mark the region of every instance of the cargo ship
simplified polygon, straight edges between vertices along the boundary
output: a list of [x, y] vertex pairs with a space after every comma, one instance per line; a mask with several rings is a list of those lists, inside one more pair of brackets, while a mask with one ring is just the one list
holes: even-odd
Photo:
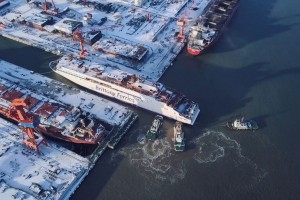
[[64, 56], [59, 59], [50, 63], [50, 68], [58, 74], [82, 86], [99, 93], [116, 99], [148, 110], [184, 123], [193, 125], [200, 111], [198, 104], [190, 100], [184, 95], [176, 91], [167, 88], [162, 84], [158, 82], [153, 82], [130, 73], [113, 68], [109, 66], [105, 66], [91, 62], [87, 60], [83, 60], [70, 56]]
[[226, 25], [231, 19], [237, 8], [239, 0], [214, 0], [211, 5], [205, 13], [199, 17], [199, 19], [194, 22], [190, 29], [190, 33], [188, 39], [187, 50], [190, 54], [195, 56], [200, 54], [204, 52], [210, 47], [217, 41]]
[[20, 122], [16, 109], [11, 106], [13, 100], [22, 98], [30, 103], [25, 108], [27, 116], [31, 118], [39, 118], [39, 124], [35, 129], [36, 132], [58, 139], [74, 143], [87, 144], [96, 144], [106, 137], [112, 128], [111, 126], [103, 122], [94, 115], [84, 111], [80, 108], [65, 104], [36, 93], [32, 90], [19, 85], [19, 84], [0, 77], [0, 115], [4, 116], [4, 117], [17, 123]]

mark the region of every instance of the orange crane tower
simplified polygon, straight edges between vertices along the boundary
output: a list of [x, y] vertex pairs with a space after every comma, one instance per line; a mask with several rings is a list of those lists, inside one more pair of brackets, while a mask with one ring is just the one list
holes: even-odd
[[187, 14], [185, 10], [181, 17], [177, 20], [177, 26], [181, 27], [180, 28], [179, 34], [177, 36], [178, 39], [182, 39], [184, 43], [185, 41], [186, 43], [186, 37], [184, 31], [184, 30], [186, 26], [188, 21], [188, 17], [190, 13], [193, 9], [195, 6], [195, 1], [189, 9], [189, 10]]
[[51, 0], [52, 2], [53, 10], [49, 10], [48, 8], [48, 4], [47, 0], [45, 0], [44, 5], [44, 12], [48, 14], [57, 16], [58, 15], [58, 11], [53, 0]]
[[83, 33], [79, 28], [74, 31], [73, 34], [73, 40], [75, 41], [79, 41], [80, 43], [80, 52], [79, 56], [82, 60], [83, 59], [89, 54], [87, 50], [85, 49], [84, 48], [84, 39], [83, 35], [84, 33], [101, 32], [101, 30], [110, 29], [111, 29], [122, 26], [123, 25], [112, 25], [110, 26], [104, 26], [100, 28], [91, 30], [89, 32], [85, 32]]
[[178, 19], [177, 24], [180, 28], [180, 31], [178, 35], [177, 36], [178, 39], [182, 39], [185, 43], [186, 37], [185, 39], [184, 29], [186, 25], [186, 21], [184, 17], [182, 15], [182, 17]]
[[[34, 128], [36, 128], [39, 124], [39, 119], [33, 119], [27, 116], [27, 115], [24, 110], [24, 107], [26, 107], [30, 105], [30, 103], [28, 99], [14, 99], [11, 104], [11, 106], [15, 108], [19, 119], [19, 127], [20, 125], [23, 131], [22, 138], [22, 142], [31, 149], [35, 150], [35, 151], [39, 152], [39, 146], [42, 142], [47, 145], [45, 138], [41, 135], [42, 139], [38, 144], [36, 143], [35, 138], [36, 140], [36, 136], [34, 133]], [[29, 139], [25, 139], [25, 133], [27, 134], [28, 138]]]
[[87, 54], [88, 56], [88, 52], [84, 49], [83, 42], [84, 44], [84, 39], [81, 31], [79, 30], [81, 29], [76, 29], [78, 30], [74, 31], [73, 35], [73, 39], [76, 41], [78, 41], [79, 39], [80, 45], [80, 52], [79, 57], [82, 59], [84, 59]]

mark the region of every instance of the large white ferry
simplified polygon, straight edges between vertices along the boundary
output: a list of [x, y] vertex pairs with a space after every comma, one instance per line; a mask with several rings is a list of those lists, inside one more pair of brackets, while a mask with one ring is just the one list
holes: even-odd
[[187, 124], [193, 125], [200, 111], [198, 104], [188, 99], [182, 94], [167, 88], [162, 84], [158, 82], [152, 82], [137, 76], [137, 75], [128, 73], [114, 68], [108, 67], [98, 64], [92, 63], [86, 60], [82, 60], [69, 56], [64, 56], [56, 61], [51, 62], [50, 66], [53, 71], [70, 80], [82, 86], [102, 94], [122, 101], [151, 111]]

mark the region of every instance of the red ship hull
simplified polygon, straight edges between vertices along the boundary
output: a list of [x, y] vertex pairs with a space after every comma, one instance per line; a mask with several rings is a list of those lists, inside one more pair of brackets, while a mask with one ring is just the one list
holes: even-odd
[[187, 49], [188, 53], [192, 55], [196, 56], [201, 54], [201, 51], [196, 49], [188, 48]]
[[[39, 133], [55, 138], [73, 143], [86, 144], [97, 144], [101, 140], [103, 140], [109, 132], [110, 128], [108, 124], [104, 126], [102, 132], [98, 134], [94, 137], [90, 134], [96, 134], [96, 130], [102, 126], [100, 121], [96, 118], [92, 118], [94, 126], [90, 128], [88, 133], [81, 124], [76, 124], [76, 127], [74, 127], [74, 131], [66, 135], [63, 134], [64, 129], [51, 125], [46, 125], [40, 124], [34, 129]], [[67, 112], [71, 112], [72, 108], [64, 105], [60, 105], [52, 103], [42, 101], [31, 96], [26, 96], [32, 104], [26, 107], [27, 111], [26, 115], [30, 118], [43, 117], [48, 118], [55, 112], [59, 109], [61, 110], [59, 116], [63, 117], [67, 115]], [[0, 84], [0, 91], [4, 94], [0, 94], [0, 99], [8, 105], [0, 104], [0, 115], [13, 122], [18, 123], [20, 122], [20, 119], [15, 108], [11, 107], [10, 105], [13, 99], [22, 97], [25, 94], [21, 92], [22, 88], [20, 88], [17, 91], [13, 86], [8, 86]], [[32, 113], [30, 110], [38, 104], [40, 105], [38, 109], [35, 109]], [[81, 133], [75, 131], [80, 129], [83, 130]]]
[[[57, 128], [52, 126], [46, 128], [42, 126], [38, 126], [37, 128], [36, 126], [36, 131], [48, 136], [51, 137], [69, 142], [73, 143], [84, 144], [96, 144], [102, 139], [103, 139], [107, 132], [101, 134], [97, 139], [88, 141], [83, 139], [82, 140], [74, 137], [70, 137], [62, 135], [61, 133], [63, 130]], [[0, 115], [4, 116], [4, 117], [13, 121], [16, 123], [19, 123], [19, 118], [14, 116], [15, 115], [11, 115], [10, 111], [8, 108], [7, 110], [0, 107]], [[34, 115], [29, 115], [32, 116]]]
[[61, 132], [63, 130], [58, 129], [54, 127], [45, 128], [40, 126], [36, 129], [43, 134], [48, 136], [54, 138], [66, 141], [67, 142], [75, 143], [80, 144], [96, 144], [105, 137], [107, 133], [102, 133], [97, 139], [89, 141], [85, 140], [81, 140], [77, 138], [74, 137], [74, 138], [62, 135]]

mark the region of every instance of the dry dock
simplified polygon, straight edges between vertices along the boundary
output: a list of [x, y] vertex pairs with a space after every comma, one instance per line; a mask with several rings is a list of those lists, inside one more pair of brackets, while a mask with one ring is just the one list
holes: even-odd
[[0, 163], [1, 167], [0, 172], [0, 196], [6, 199], [18, 198], [23, 199], [68, 199], [80, 184], [89, 171], [102, 154], [108, 147], [115, 147], [125, 133], [126, 133], [137, 118], [137, 115], [125, 107], [94, 95], [89, 94], [61, 83], [1, 60], [0, 79], [10, 81], [17, 87], [23, 87], [34, 91], [36, 95], [46, 96], [56, 101], [78, 107], [85, 111], [95, 115], [104, 122], [114, 127], [112, 129], [105, 139], [100, 142], [95, 150], [88, 157], [83, 157], [54, 143], [53, 141], [48, 140], [49, 146], [40, 146], [41, 154], [38, 154], [22, 144], [21, 132], [17, 126], [13, 124], [0, 119]]

